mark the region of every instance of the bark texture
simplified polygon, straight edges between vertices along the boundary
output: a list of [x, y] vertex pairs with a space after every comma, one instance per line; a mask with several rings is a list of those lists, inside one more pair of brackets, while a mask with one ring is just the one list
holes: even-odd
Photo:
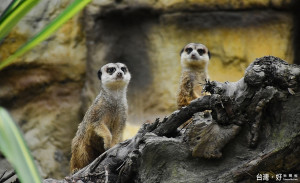
[[[300, 171], [300, 143], [300, 94], [299, 90], [300, 76], [300, 67], [296, 65], [291, 65], [276, 57], [266, 56], [255, 60], [247, 69], [243, 78], [234, 83], [207, 82], [204, 89], [212, 94], [192, 101], [190, 105], [174, 112], [162, 120], [158, 119], [150, 124], [143, 124], [136, 136], [115, 146], [104, 153], [89, 165], [76, 173], [61, 180], [46, 179], [43, 183], [58, 182], [119, 182], [124, 183], [135, 182], [139, 183], [168, 182], [250, 182], [255, 180], [258, 173], [268, 172], [271, 180], [275, 180], [275, 173], [295, 173]], [[185, 128], [180, 130], [178, 127], [192, 117], [192, 122]], [[204, 110], [211, 110], [211, 116], [204, 115]]]

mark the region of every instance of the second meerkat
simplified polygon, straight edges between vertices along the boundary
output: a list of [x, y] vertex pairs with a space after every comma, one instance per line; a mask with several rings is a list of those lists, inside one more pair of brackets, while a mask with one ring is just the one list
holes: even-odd
[[121, 63], [110, 63], [103, 66], [98, 72], [98, 77], [101, 82], [101, 91], [87, 111], [82, 121], [78, 127], [78, 131], [72, 141], [72, 155], [70, 165], [71, 173], [86, 166], [106, 150], [113, 146], [121, 141], [122, 136], [126, 121], [128, 108], [126, 95], [127, 91], [127, 87], [130, 80], [131, 76], [126, 66]]
[[205, 83], [209, 78], [208, 73], [208, 66], [210, 58], [210, 53], [206, 46], [202, 44], [198, 43], [189, 43], [180, 51], [182, 71], [181, 75], [180, 86], [177, 98], [177, 105], [179, 109], [190, 104], [191, 101], [202, 96], [203, 96], [201, 83]]

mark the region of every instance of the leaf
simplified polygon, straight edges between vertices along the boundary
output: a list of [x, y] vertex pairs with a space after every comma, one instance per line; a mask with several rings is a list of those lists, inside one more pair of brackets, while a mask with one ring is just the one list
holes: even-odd
[[35, 164], [26, 144], [21, 132], [8, 113], [4, 108], [0, 107], [0, 150], [11, 164], [14, 168], [18, 176], [22, 183], [40, 183], [41, 179]]
[[39, 1], [40, 0], [24, 0], [22, 1], [16, 0], [9, 5], [1, 16], [0, 23], [0, 40], [2, 40], [11, 30], [19, 21], [23, 16], [25, 16], [28, 11], [36, 5]]
[[57, 17], [36, 35], [23, 45], [12, 55], [5, 60], [0, 63], [0, 70], [9, 65], [18, 57], [30, 50], [38, 44], [46, 39], [61, 26], [68, 20], [87, 5], [91, 0], [74, 0], [74, 2], [70, 5]]
[[0, 18], [0, 25], [6, 17], [20, 4], [21, 1], [22, 3], [22, 0], [12, 0], [11, 2], [1, 15]]

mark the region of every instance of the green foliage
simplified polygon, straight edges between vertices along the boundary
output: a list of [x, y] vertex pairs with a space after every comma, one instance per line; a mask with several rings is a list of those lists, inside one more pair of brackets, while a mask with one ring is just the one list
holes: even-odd
[[28, 11], [36, 5], [39, 1], [40, 0], [22, 0], [24, 1], [19, 0], [15, 0], [10, 4], [2, 14], [0, 18], [0, 40], [2, 40], [11, 30]]
[[24, 183], [40, 183], [41, 179], [28, 148], [20, 131], [6, 110], [0, 107], [0, 149], [3, 153], [7, 159], [12, 165], [16, 171], [19, 179]]
[[[23, 1], [21, 0], [13, 0], [9, 5], [4, 11], [1, 15], [0, 18], [0, 24], [6, 19], [7, 15], [9, 15], [20, 3], [21, 2]], [[0, 41], [2, 39], [1, 37]]]
[[[67, 7], [61, 14], [52, 21], [45, 27], [36, 35], [19, 48], [16, 52], [5, 60], [1, 62], [0, 63], [0, 70], [9, 65], [18, 57], [19, 57], [25, 53], [30, 50], [38, 44], [46, 39], [62, 25], [73, 16], [88, 4], [91, 0], [74, 0], [74, 2]], [[0, 27], [0, 32], [2, 31], [1, 28], [1, 24]], [[25, 2], [30, 1], [28, 0], [24, 0]]]

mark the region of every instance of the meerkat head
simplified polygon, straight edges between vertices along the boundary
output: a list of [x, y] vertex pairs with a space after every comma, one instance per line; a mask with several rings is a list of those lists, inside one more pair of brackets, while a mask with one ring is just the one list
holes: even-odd
[[101, 67], [101, 68], [98, 72], [98, 78], [101, 80], [102, 86], [111, 90], [117, 90], [121, 89], [126, 88], [131, 78], [131, 76], [125, 64], [121, 63], [109, 63], [105, 65]]
[[198, 43], [189, 43], [182, 49], [180, 53], [181, 59], [181, 65], [184, 67], [199, 67], [203, 68], [207, 67], [210, 57], [210, 53], [206, 46], [202, 44]]

